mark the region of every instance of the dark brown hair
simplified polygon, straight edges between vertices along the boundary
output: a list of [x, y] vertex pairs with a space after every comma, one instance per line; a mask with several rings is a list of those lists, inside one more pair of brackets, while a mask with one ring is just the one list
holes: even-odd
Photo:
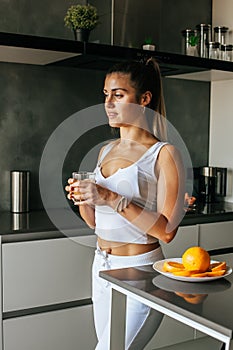
[[139, 99], [144, 92], [150, 91], [152, 95], [152, 98], [150, 103], [147, 107], [157, 112], [161, 115], [165, 117], [165, 107], [163, 93], [161, 76], [159, 66], [157, 62], [152, 58], [148, 58], [145, 62], [133, 61], [129, 61], [118, 63], [108, 70], [107, 75], [113, 73], [119, 73], [129, 75], [132, 85], [136, 91], [136, 97], [139, 101]]

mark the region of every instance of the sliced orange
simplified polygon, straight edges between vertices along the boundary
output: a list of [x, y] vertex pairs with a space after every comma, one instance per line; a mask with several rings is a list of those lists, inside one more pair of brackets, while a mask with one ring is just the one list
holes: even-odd
[[198, 272], [194, 273], [191, 273], [191, 277], [212, 277], [221, 276], [225, 274], [226, 272], [226, 270], [219, 270], [215, 271], [209, 271], [197, 273]]
[[218, 262], [210, 264], [210, 269], [211, 271], [226, 270], [226, 262]]
[[226, 270], [224, 269], [220, 270], [214, 270], [213, 272], [213, 270], [209, 272], [207, 272], [207, 276], [210, 277], [221, 276], [225, 274], [226, 272]]
[[191, 277], [207, 277], [208, 276], [208, 272], [199, 272], [195, 271], [197, 272], [192, 272], [191, 275]]
[[190, 277], [191, 276], [191, 272], [187, 270], [179, 270], [181, 271], [176, 271], [172, 272], [173, 274], [177, 276]]
[[184, 270], [184, 267], [182, 263], [170, 261], [165, 261], [163, 267], [164, 271], [169, 272], [174, 272], [182, 270]]

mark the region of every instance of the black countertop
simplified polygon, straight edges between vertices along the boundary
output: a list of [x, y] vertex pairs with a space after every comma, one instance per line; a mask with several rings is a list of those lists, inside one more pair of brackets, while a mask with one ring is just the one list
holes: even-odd
[[[154, 304], [155, 309], [159, 310], [163, 309], [165, 314], [171, 315], [174, 312], [173, 317], [183, 322], [181, 318], [185, 317], [191, 325], [200, 330], [200, 328], [195, 327], [195, 324], [200, 326], [203, 332], [203, 327], [206, 327], [214, 332], [217, 332], [231, 339], [233, 327], [233, 305], [232, 301], [233, 293], [233, 274], [221, 279], [209, 281], [204, 281], [201, 283], [193, 283], [185, 281], [177, 281], [164, 276], [153, 270], [151, 265], [141, 266], [100, 272], [100, 276], [115, 286], [120, 287], [120, 290], [126, 295], [132, 295], [140, 297], [144, 300]], [[216, 255], [212, 257], [213, 260], [226, 261], [229, 268], [233, 266], [233, 254]]]
[[233, 219], [233, 203], [227, 202], [219, 202], [217, 203], [197, 203], [196, 206], [189, 208], [184, 218], [181, 223], [181, 226], [193, 225], [198, 224], [210, 223], [226, 221], [232, 221]]
[[[91, 235], [94, 233], [73, 210], [60, 209], [46, 211], [42, 210], [19, 214], [8, 212], [0, 212], [0, 233], [3, 242], [18, 239], [16, 240], [27, 239], [37, 239], [70, 236], [80, 236]], [[221, 202], [222, 203], [208, 204], [204, 205], [200, 204], [195, 207], [190, 209], [185, 215], [180, 226], [184, 226], [225, 221], [233, 221], [233, 203]]]
[[22, 213], [0, 212], [0, 235], [3, 243], [6, 242], [29, 240], [48, 239], [55, 238], [85, 236], [93, 235], [93, 232], [77, 214], [73, 210], [61, 209], [52, 209], [47, 211], [43, 210], [37, 211], [33, 211], [26, 213]]

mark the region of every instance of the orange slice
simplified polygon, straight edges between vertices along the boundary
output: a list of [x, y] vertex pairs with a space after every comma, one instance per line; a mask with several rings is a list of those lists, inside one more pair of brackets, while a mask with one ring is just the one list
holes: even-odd
[[181, 271], [176, 271], [172, 272], [173, 274], [177, 276], [190, 277], [191, 276], [191, 272], [187, 270], [179, 270]]
[[219, 270], [215, 271], [209, 271], [197, 273], [191, 273], [191, 277], [212, 277], [221, 276], [225, 274], [226, 272], [226, 270]]
[[226, 270], [224, 269], [222, 270], [214, 270], [213, 272], [213, 270], [209, 272], [207, 272], [207, 276], [210, 277], [221, 276], [225, 274], [226, 272]]
[[184, 270], [184, 267], [182, 263], [170, 261], [165, 261], [163, 267], [164, 271], [169, 272], [174, 272], [182, 270]]
[[193, 273], [191, 273], [191, 277], [207, 277], [208, 276], [208, 272], [200, 272], [198, 273], [197, 271]]
[[211, 271], [226, 270], [226, 262], [218, 262], [210, 264], [210, 269]]

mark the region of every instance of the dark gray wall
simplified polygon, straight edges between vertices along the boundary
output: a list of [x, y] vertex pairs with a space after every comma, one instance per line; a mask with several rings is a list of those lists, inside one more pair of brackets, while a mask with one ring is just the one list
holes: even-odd
[[[114, 14], [112, 17], [111, 8], [112, 0], [92, 0], [92, 4], [98, 8], [100, 16], [100, 23], [92, 34], [92, 39], [100, 42], [109, 44], [111, 41], [111, 30], [113, 35], [113, 43], [116, 45], [141, 48], [146, 39], [150, 38], [155, 46], [157, 50], [180, 53], [182, 52], [182, 36], [181, 31], [187, 28], [195, 29], [196, 25], [202, 23], [207, 23], [211, 24], [212, 16], [212, 0], [128, 0], [114, 0]], [[111, 28], [111, 20], [113, 17], [113, 28]]]
[[159, 50], [164, 51], [180, 53], [182, 52], [182, 38], [181, 31], [187, 28], [195, 29], [196, 24], [204, 23], [211, 24], [212, 22], [212, 0], [161, 0], [161, 22], [159, 44]]
[[203, 166], [208, 164], [209, 133], [209, 108], [210, 96], [209, 83], [196, 81], [182, 80], [165, 78], [163, 82], [167, 113], [167, 118], [179, 132], [183, 139], [189, 151], [192, 161], [193, 167]]
[[[0, 109], [0, 191], [1, 195], [0, 210], [10, 210], [10, 183], [9, 178], [10, 170], [18, 169], [22, 170], [26, 169], [31, 171], [31, 193], [30, 197], [31, 209], [36, 210], [42, 207], [39, 190], [38, 173], [41, 156], [47, 140], [56, 127], [73, 113], [89, 106], [102, 102], [102, 85], [104, 72], [54, 67], [47, 67], [27, 65], [0, 63], [0, 96], [1, 100]], [[192, 158], [194, 166], [207, 164], [208, 156], [209, 83], [164, 79], [164, 87], [168, 118], [181, 134], [186, 142]], [[63, 18], [70, 1], [59, 0], [55, 2], [27, 0], [11, 0], [0, 2], [0, 31], [73, 39], [73, 33], [64, 27]], [[108, 137], [112, 137], [108, 129], [98, 131], [98, 135], [91, 135], [94, 144]], [[64, 177], [68, 176], [79, 160], [70, 160], [70, 166], [66, 167]], [[177, 23], [187, 17], [187, 13], [183, 13], [180, 9], [175, 15]], [[82, 139], [82, 148], [88, 150], [90, 145], [90, 135]], [[172, 14], [165, 11], [162, 20], [167, 21]], [[164, 45], [170, 45], [170, 36], [164, 39]], [[211, 15], [208, 5], [205, 9], [207, 17]], [[182, 0], [187, 3], [192, 7], [194, 1], [188, 0]], [[199, 6], [200, 16], [203, 16], [203, 7]], [[177, 2], [181, 0], [169, 0], [165, 4]], [[94, 31], [90, 40], [94, 39]], [[210, 4], [210, 0], [203, 2]]]
[[[31, 209], [39, 209], [41, 206], [38, 182], [38, 173], [41, 156], [46, 143], [49, 137], [59, 124], [74, 113], [82, 109], [102, 102], [102, 87], [103, 73], [95, 71], [86, 71], [77, 69], [72, 71], [67, 68], [44, 67], [27, 65], [0, 63], [0, 94], [1, 98], [0, 115], [0, 189], [1, 193], [0, 210], [8, 210], [10, 203], [10, 193], [9, 170], [31, 170], [31, 180], [30, 197]], [[66, 169], [66, 173], [67, 177], [71, 174], [72, 164], [71, 167]], [[88, 138], [83, 141], [83, 148], [89, 143]], [[91, 89], [88, 84], [91, 80]], [[59, 157], [58, 153], [55, 157]]]

